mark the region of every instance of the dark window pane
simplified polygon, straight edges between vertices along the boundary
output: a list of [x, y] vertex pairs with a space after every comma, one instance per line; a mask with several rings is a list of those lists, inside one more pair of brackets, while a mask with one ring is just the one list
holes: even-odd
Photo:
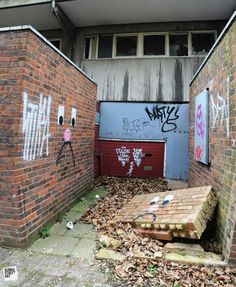
[[116, 56], [134, 56], [136, 55], [137, 47], [137, 37], [135, 36], [124, 36], [122, 37], [117, 37], [116, 42]]
[[144, 36], [144, 55], [165, 55], [165, 36], [163, 35], [150, 35], [146, 36], [148, 35]]
[[215, 37], [213, 33], [204, 34], [202, 33], [193, 33], [192, 36], [192, 54], [195, 55], [205, 55], [209, 52], [215, 41]]
[[98, 58], [111, 58], [112, 56], [112, 50], [113, 36], [111, 35], [109, 35], [104, 36], [99, 36], [99, 41], [98, 54]]
[[188, 54], [187, 36], [188, 35], [170, 35], [170, 56], [187, 56]]
[[84, 57], [85, 59], [89, 59], [89, 55], [90, 45], [90, 38], [86, 38], [85, 41], [85, 48]]
[[50, 40], [51, 43], [58, 49], [60, 49], [60, 40]]

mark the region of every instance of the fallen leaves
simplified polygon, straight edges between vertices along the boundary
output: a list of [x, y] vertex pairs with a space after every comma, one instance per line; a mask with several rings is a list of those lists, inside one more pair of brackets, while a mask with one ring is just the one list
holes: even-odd
[[[148, 179], [126, 178], [99, 178], [96, 183], [99, 186], [104, 186], [108, 190], [107, 194], [103, 197], [82, 216], [82, 220], [86, 222], [91, 223], [95, 226], [97, 232], [98, 238], [105, 235], [123, 243], [115, 249], [127, 257], [124, 261], [112, 264], [108, 261], [105, 263], [106, 267], [111, 273], [115, 273], [119, 279], [119, 283], [114, 283], [113, 286], [122, 287], [142, 286], [151, 287], [218, 287], [224, 286], [229, 287], [236, 287], [236, 268], [222, 267], [211, 267], [193, 266], [185, 264], [179, 264], [172, 262], [165, 262], [156, 255], [161, 255], [163, 250], [163, 243], [157, 240], [143, 236], [139, 233], [129, 224], [121, 224], [111, 225], [109, 223], [122, 207], [136, 195], [148, 193], [161, 192], [167, 190], [166, 182], [158, 178]], [[206, 242], [207, 248], [219, 252], [221, 248], [216, 242]]]

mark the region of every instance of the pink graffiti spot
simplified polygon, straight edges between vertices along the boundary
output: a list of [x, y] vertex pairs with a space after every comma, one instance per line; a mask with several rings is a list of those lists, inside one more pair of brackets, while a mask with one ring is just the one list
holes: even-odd
[[202, 156], [203, 149], [203, 145], [202, 147], [199, 145], [198, 145], [195, 151], [197, 159], [200, 160], [201, 160]]
[[204, 136], [204, 129], [203, 116], [201, 104], [199, 105], [198, 105], [196, 117], [196, 122], [197, 134], [203, 138]]
[[71, 139], [71, 133], [70, 129], [66, 128], [68, 129], [65, 129], [64, 134], [64, 138], [65, 142], [69, 142]]

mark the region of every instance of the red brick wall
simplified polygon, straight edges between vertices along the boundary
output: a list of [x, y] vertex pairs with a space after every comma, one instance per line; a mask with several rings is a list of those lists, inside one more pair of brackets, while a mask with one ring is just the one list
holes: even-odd
[[[236, 22], [234, 22], [214, 51], [194, 81], [191, 86], [190, 107], [190, 178], [189, 180], [190, 186], [212, 185], [219, 196], [218, 210], [216, 219], [217, 223], [217, 232], [220, 239], [223, 244], [223, 252], [225, 257], [232, 264], [236, 264], [236, 231], [235, 227], [236, 213], [236, 68]], [[206, 88], [209, 88], [209, 153], [210, 165], [208, 166], [200, 163], [194, 159], [194, 148], [195, 100], [196, 96]]]
[[[94, 132], [96, 105], [96, 85], [70, 63], [48, 45], [39, 37], [30, 30], [21, 30], [23, 31], [0, 32], [0, 173], [0, 245], [23, 247], [28, 244], [31, 238], [38, 233], [39, 227], [56, 216], [60, 212], [64, 211], [73, 201], [93, 183], [93, 164]], [[64, 125], [58, 125], [58, 106], [64, 106]], [[71, 126], [71, 116], [72, 108], [76, 109], [76, 126]], [[65, 144], [64, 132], [67, 127], [71, 133], [71, 139]], [[57, 165], [58, 154], [64, 142], [64, 145]], [[69, 142], [70, 140], [74, 156], [74, 162]], [[40, 94], [42, 102], [40, 107]]]

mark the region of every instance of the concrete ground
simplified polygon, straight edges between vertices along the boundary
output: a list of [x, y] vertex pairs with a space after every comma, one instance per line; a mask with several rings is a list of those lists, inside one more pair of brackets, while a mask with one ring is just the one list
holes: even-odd
[[187, 181], [179, 180], [167, 180], [167, 186], [168, 190], [176, 190], [188, 188], [188, 183]]
[[[73, 230], [67, 230], [66, 223], [70, 220], [74, 221], [79, 218], [89, 204], [91, 204], [91, 199], [86, 198], [74, 206], [64, 217], [61, 223], [57, 223], [53, 225], [49, 232], [49, 236], [45, 239], [38, 239], [28, 250], [8, 249], [0, 248], [0, 287], [8, 286], [15, 287], [38, 287], [36, 286], [49, 287], [109, 287], [108, 281], [104, 274], [102, 273], [98, 264], [94, 258], [94, 251], [97, 243], [95, 230], [92, 225], [88, 224], [79, 223], [74, 226]], [[18, 280], [6, 282], [3, 275], [3, 268], [11, 266], [16, 266], [18, 275]], [[94, 194], [91, 195], [94, 199]]]

